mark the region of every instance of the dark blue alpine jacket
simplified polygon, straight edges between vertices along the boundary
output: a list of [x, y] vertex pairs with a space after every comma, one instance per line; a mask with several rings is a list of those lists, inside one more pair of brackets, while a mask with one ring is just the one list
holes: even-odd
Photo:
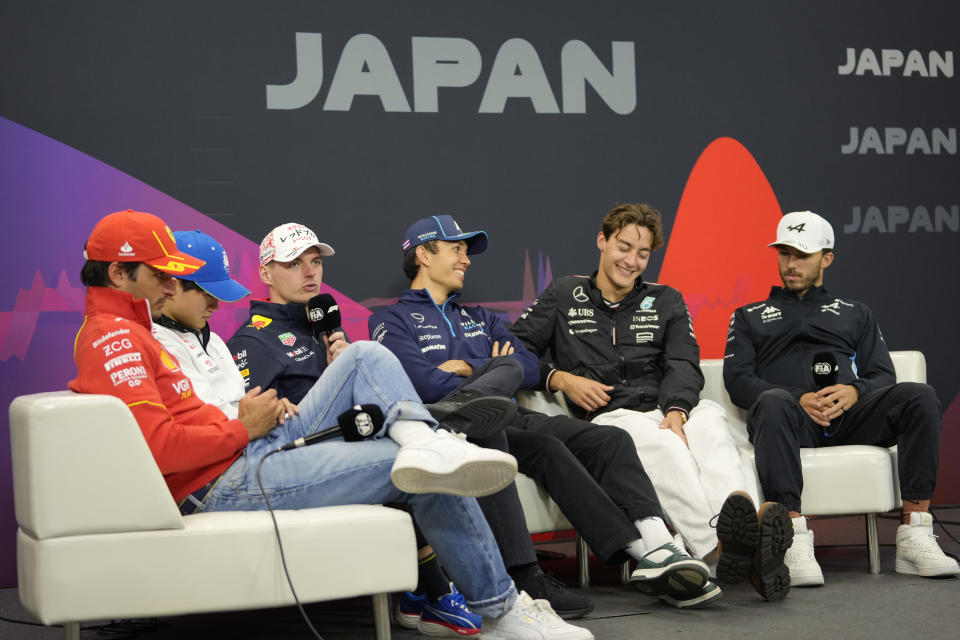
[[786, 389], [797, 401], [804, 393], [817, 390], [811, 365], [817, 352], [830, 351], [839, 365], [837, 383], [854, 385], [860, 394], [895, 383], [896, 375], [888, 350], [872, 313], [868, 307], [856, 301], [831, 295], [822, 287], [811, 287], [803, 297], [775, 285], [767, 299], [738, 308], [733, 314], [728, 332], [723, 371], [725, 385], [734, 404], [746, 409], [751, 407], [762, 392], [777, 388]]

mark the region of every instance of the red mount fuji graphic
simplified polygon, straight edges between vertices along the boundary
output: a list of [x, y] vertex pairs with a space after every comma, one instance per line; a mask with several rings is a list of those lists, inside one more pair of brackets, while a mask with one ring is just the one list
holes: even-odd
[[681, 198], [658, 281], [676, 288], [682, 292], [692, 316], [702, 358], [723, 358], [726, 332], [732, 312], [739, 306], [766, 298], [771, 285], [778, 281], [773, 251], [767, 247], [782, 213], [773, 190], [759, 166], [746, 148], [733, 138], [719, 138], [706, 148], [694, 166]]

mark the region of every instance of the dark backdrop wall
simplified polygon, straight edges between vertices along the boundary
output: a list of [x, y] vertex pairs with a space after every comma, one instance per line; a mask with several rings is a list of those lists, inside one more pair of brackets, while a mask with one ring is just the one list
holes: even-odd
[[[765, 247], [782, 212], [810, 208], [830, 219], [837, 233], [837, 261], [827, 272], [827, 289], [860, 299], [875, 310], [891, 349], [922, 349], [945, 412], [939, 501], [959, 499], [960, 412], [957, 333], [960, 214], [957, 137], [959, 97], [955, 2], [867, 3], [674, 2], [251, 2], [6, 2], [0, 8], [0, 188], [6, 277], [0, 288], [0, 364], [4, 404], [20, 393], [59, 389], [73, 376], [72, 339], [83, 317], [79, 275], [83, 239], [100, 215], [130, 207], [154, 211], [177, 228], [198, 227], [224, 239], [239, 277], [255, 285], [255, 245], [272, 226], [291, 220], [305, 222], [338, 250], [325, 264], [325, 279], [350, 311], [353, 338], [364, 338], [366, 310], [397, 296], [407, 286], [400, 269], [402, 233], [413, 219], [451, 212], [465, 228], [485, 228], [492, 245], [470, 268], [464, 297], [514, 317], [554, 276], [595, 269], [595, 238], [602, 215], [617, 202], [647, 201], [663, 211], [670, 243], [651, 263], [646, 276], [680, 286], [688, 298], [705, 357], [719, 357], [731, 308], [764, 295], [777, 278], [773, 254]], [[13, 503], [6, 421], [0, 439], [0, 584], [15, 581]], [[220, 331], [234, 328], [243, 307], [222, 311]]]

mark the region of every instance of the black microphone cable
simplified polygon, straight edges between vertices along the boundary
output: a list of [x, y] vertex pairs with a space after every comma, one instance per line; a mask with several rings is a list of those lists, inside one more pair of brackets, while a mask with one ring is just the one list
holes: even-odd
[[274, 454], [278, 453], [283, 449], [275, 449], [270, 451], [260, 460], [257, 470], [257, 476], [258, 486], [266, 504], [272, 520], [278, 545], [282, 567], [288, 584], [296, 604], [306, 624], [313, 634], [319, 640], [324, 640], [312, 624], [297, 595], [289, 573], [279, 529], [275, 514], [269, 499], [263, 487], [261, 475], [262, 468], [265, 461]]
[[270, 514], [279, 548], [281, 562], [286, 579], [297, 606], [304, 620], [311, 631], [318, 640], [324, 640], [312, 624], [297, 595], [290, 576], [277, 520], [271, 503], [263, 487], [262, 480], [262, 470], [264, 462], [271, 456], [277, 453], [317, 443], [341, 434], [346, 441], [358, 441], [373, 437], [385, 420], [381, 409], [378, 405], [367, 404], [365, 405], [356, 405], [338, 416], [338, 425], [299, 439], [270, 451], [260, 459], [257, 470], [257, 480], [259, 489]]

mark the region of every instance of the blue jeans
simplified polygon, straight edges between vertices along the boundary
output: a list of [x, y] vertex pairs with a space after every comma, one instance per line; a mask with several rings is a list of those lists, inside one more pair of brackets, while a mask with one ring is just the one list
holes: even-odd
[[[406, 494], [395, 487], [390, 480], [390, 472], [399, 447], [392, 439], [382, 438], [351, 443], [335, 439], [273, 455], [262, 465], [263, 488], [275, 509], [296, 509], [347, 504], [401, 503], [410, 507], [421, 530], [435, 550], [448, 574], [468, 600], [470, 608], [481, 615], [498, 618], [516, 599], [516, 589], [505, 569], [491, 531], [475, 499], [438, 494]], [[239, 459], [233, 463], [206, 497], [200, 511], [230, 511], [263, 510], [267, 507], [257, 483], [257, 469], [262, 457], [282, 444], [335, 424], [337, 416], [355, 404], [376, 403], [385, 409], [386, 428], [396, 419], [422, 420], [434, 426], [435, 422], [424, 407], [394, 354], [377, 343], [365, 341], [350, 345], [332, 362], [300, 404], [300, 415], [271, 431], [267, 436], [250, 442]]]

